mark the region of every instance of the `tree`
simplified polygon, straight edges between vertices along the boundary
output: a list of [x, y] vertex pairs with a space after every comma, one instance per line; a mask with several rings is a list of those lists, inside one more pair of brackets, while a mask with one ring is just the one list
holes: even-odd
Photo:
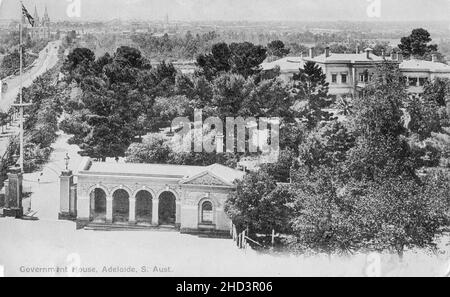
[[200, 54], [197, 59], [197, 64], [201, 70], [199, 74], [205, 76], [208, 80], [212, 80], [225, 72], [232, 72], [244, 76], [245, 79], [255, 74], [259, 73], [259, 66], [266, 58], [266, 49], [261, 46], [257, 46], [248, 42], [241, 43], [233, 43], [229, 45], [225, 43], [218, 43], [213, 45], [210, 54]]
[[84, 48], [76, 48], [68, 55], [63, 65], [62, 70], [67, 76], [66, 80], [70, 83], [74, 79], [78, 84], [87, 76], [92, 74], [92, 66], [95, 59], [95, 55], [90, 49]]
[[279, 40], [277, 40], [270, 42], [267, 46], [267, 54], [270, 58], [272, 56], [278, 58], [282, 58], [286, 56], [290, 53], [290, 49], [286, 48], [284, 43], [283, 42]]
[[446, 107], [450, 99], [450, 79], [436, 77], [433, 81], [429, 81], [425, 84], [424, 89], [423, 97], [425, 101], [429, 101], [434, 102], [440, 107]]
[[428, 31], [422, 28], [417, 28], [419, 29], [414, 29], [410, 35], [401, 39], [401, 43], [398, 46], [402, 52], [405, 57], [412, 57], [410, 56], [421, 58], [428, 54], [432, 52], [436, 52], [438, 49], [437, 45], [429, 44], [432, 40]]
[[423, 99], [417, 96], [411, 96], [407, 102], [406, 109], [410, 116], [411, 120], [408, 127], [412, 132], [418, 134], [421, 141], [431, 137], [433, 132], [438, 133], [442, 131], [441, 119], [441, 115], [439, 112], [440, 109], [436, 102]]
[[342, 253], [350, 253], [356, 251], [360, 248], [362, 239], [360, 231], [353, 220], [352, 211], [352, 203], [340, 195], [341, 189], [333, 171], [326, 167], [316, 167], [314, 171], [310, 171], [301, 166], [294, 176], [295, 206], [295, 215], [292, 221], [293, 233], [297, 238], [297, 245], [302, 249], [307, 250], [311, 250], [317, 253], [326, 253], [330, 255], [335, 252]]
[[[20, 65], [20, 54], [19, 50], [14, 50], [13, 52], [7, 55], [2, 59], [1, 64], [2, 74], [1, 72], [2, 78], [5, 77], [16, 74], [17, 71], [19, 71]], [[23, 54], [22, 58], [23, 66], [25, 67], [27, 66], [27, 62], [25, 50], [23, 47]]]
[[[442, 180], [443, 176], [434, 176], [427, 178], [423, 183], [401, 176], [390, 178], [384, 179], [382, 183], [370, 184], [364, 192], [363, 197], [352, 199], [355, 203], [355, 216], [358, 228], [363, 231], [364, 247], [370, 250], [381, 251], [395, 251], [402, 259], [405, 248], [436, 248], [435, 237], [443, 232], [442, 227], [448, 224], [448, 206], [447, 201], [450, 194], [448, 185], [444, 185], [438, 180]], [[354, 190], [354, 194], [359, 192]]]
[[[240, 232], [248, 228], [250, 236], [259, 232], [265, 234], [270, 234], [274, 227], [270, 222], [277, 217], [271, 215], [270, 212], [278, 212], [279, 207], [283, 208], [287, 204], [286, 197], [279, 199], [279, 195], [269, 196], [277, 187], [276, 183], [266, 172], [255, 172], [245, 176], [243, 180], [238, 181], [236, 190], [229, 195], [225, 207], [226, 212]], [[271, 200], [270, 197], [276, 197], [277, 204], [267, 203]], [[271, 218], [269, 222], [267, 218]]]
[[167, 139], [160, 136], [153, 135], [149, 138], [144, 140], [142, 144], [137, 143], [130, 146], [125, 154], [127, 162], [132, 163], [162, 164], [166, 164], [169, 159], [172, 151], [167, 142]]
[[314, 168], [326, 167], [331, 168], [339, 168], [342, 163], [347, 160], [347, 153], [355, 144], [355, 139], [351, 132], [341, 123], [337, 121], [333, 121], [322, 125], [320, 125], [309, 133], [304, 141], [299, 148], [299, 161], [301, 165], [306, 167], [310, 170], [314, 170]]
[[301, 56], [299, 55], [304, 54], [308, 52], [308, 48], [305, 46], [301, 44], [295, 43], [290, 43], [289, 45], [289, 49], [291, 54], [297, 56]]
[[292, 122], [294, 114], [291, 109], [294, 103], [295, 98], [289, 90], [289, 86], [280, 80], [275, 78], [276, 79], [265, 80], [256, 85], [250, 84], [249, 86], [253, 88], [249, 95], [241, 103], [239, 114], [242, 116], [253, 117], [278, 117], [284, 122]]
[[231, 72], [241, 75], [245, 78], [249, 77], [260, 72], [260, 64], [263, 63], [267, 56], [267, 51], [264, 47], [247, 42], [241, 43], [232, 43], [230, 46], [231, 55], [230, 60]]
[[286, 183], [290, 183], [291, 179], [291, 173], [294, 168], [294, 165], [296, 165], [297, 159], [295, 152], [288, 149], [280, 150], [280, 154], [277, 162], [275, 163], [263, 164], [260, 170], [265, 172], [273, 179], [278, 182]]
[[415, 178], [418, 164], [406, 138], [408, 132], [404, 125], [403, 116], [404, 101], [408, 96], [406, 90], [406, 84], [396, 64], [385, 63], [379, 66], [373, 79], [373, 85], [366, 89], [363, 95], [355, 100], [355, 112], [352, 118], [356, 138], [356, 146], [349, 151], [346, 166], [349, 175], [356, 180], [374, 180], [405, 175]]
[[[150, 113], [153, 102], [153, 96], [160, 93], [164, 93], [166, 89], [163, 85], [165, 81], [174, 82], [175, 76], [170, 65], [163, 65], [152, 71], [149, 63], [138, 50], [128, 47], [119, 47], [113, 57], [106, 55], [93, 62], [92, 53], [88, 50], [74, 50], [73, 54], [66, 62], [66, 70], [70, 76], [76, 75], [82, 91], [80, 108], [85, 109], [82, 114], [72, 113], [72, 120], [66, 122], [63, 128], [80, 127], [84, 128], [76, 131], [71, 141], [81, 147], [81, 154], [100, 159], [123, 156], [126, 150], [136, 136], [141, 136], [143, 131], [141, 115]], [[76, 120], [81, 120], [81, 123], [76, 123]]]
[[213, 107], [216, 112], [215, 116], [222, 118], [229, 117], [236, 117], [240, 112], [242, 103], [244, 102], [249, 95], [252, 88], [252, 82], [237, 74], [225, 73], [215, 79], [213, 83], [213, 97], [210, 106]]
[[8, 123], [9, 118], [9, 114], [8, 113], [0, 112], [0, 124], [2, 128], [2, 134], [4, 133], [4, 129], [5, 127]]
[[204, 55], [202, 54], [198, 56], [197, 61], [197, 65], [202, 69], [201, 73], [207, 77], [210, 80], [217, 76], [222, 72], [226, 72], [230, 71], [231, 67], [230, 62], [231, 55], [231, 51], [229, 47], [226, 43], [218, 43], [213, 45], [211, 50], [211, 54]]
[[333, 103], [328, 96], [329, 85], [326, 81], [326, 77], [319, 65], [309, 61], [305, 63], [304, 69], [300, 69], [300, 72], [293, 77], [294, 83], [294, 91], [296, 95], [297, 102], [295, 108], [300, 118], [302, 118], [306, 125], [308, 130], [314, 129], [320, 121], [330, 121], [332, 116], [329, 112], [324, 110]]
[[154, 120], [155, 126], [160, 128], [171, 127], [172, 122], [175, 118], [180, 117], [190, 117], [194, 114], [194, 110], [191, 106], [190, 102], [187, 97], [183, 96], [166, 97], [159, 97], [155, 99], [155, 102], [153, 107], [153, 111], [156, 117]]

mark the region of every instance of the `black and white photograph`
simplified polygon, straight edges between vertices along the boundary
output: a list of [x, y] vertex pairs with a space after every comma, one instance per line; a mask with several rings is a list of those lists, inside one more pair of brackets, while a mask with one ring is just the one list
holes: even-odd
[[22, 0], [0, 0], [0, 277], [140, 277], [178, 280], [164, 290], [173, 294], [261, 296], [281, 289], [272, 279], [314, 277], [450, 277], [450, 0]]

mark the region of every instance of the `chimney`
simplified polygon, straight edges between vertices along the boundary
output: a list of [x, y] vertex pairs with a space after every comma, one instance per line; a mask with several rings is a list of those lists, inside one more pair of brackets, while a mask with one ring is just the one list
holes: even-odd
[[365, 50], [366, 54], [366, 58], [368, 59], [371, 59], [371, 54], [373, 50], [371, 48], [366, 48]]
[[398, 55], [398, 59], [399, 63], [402, 63], [404, 59], [403, 54], [399, 53], [400, 54], [396, 54]]
[[385, 60], [385, 52], [386, 51], [382, 50], [381, 55], [382, 59]]
[[391, 56], [392, 61], [396, 61], [397, 59], [397, 53], [394, 51], [392, 51]]
[[359, 54], [359, 46], [356, 46], [356, 54]]
[[437, 54], [432, 54], [432, 62], [437, 63], [438, 61], [438, 59]]
[[309, 56], [310, 58], [314, 58], [314, 50], [315, 49], [311, 48], [309, 50]]
[[330, 47], [327, 46], [325, 49], [325, 54], [326, 58], [330, 57]]

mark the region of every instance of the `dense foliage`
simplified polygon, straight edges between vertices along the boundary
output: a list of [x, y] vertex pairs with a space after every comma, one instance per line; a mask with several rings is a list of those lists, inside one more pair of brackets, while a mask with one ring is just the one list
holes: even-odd
[[[402, 256], [405, 249], [422, 248], [436, 249], [435, 239], [449, 223], [448, 218], [450, 190], [448, 172], [434, 169], [424, 176], [418, 173], [425, 167], [437, 167], [445, 149], [429, 141], [427, 145], [421, 145], [420, 138], [427, 139], [442, 131], [445, 121], [439, 121], [444, 117], [428, 106], [438, 107], [436, 98], [425, 95], [421, 99], [408, 98], [405, 82], [396, 65], [385, 63], [378, 69], [371, 86], [366, 89], [360, 97], [354, 99], [352, 111], [345, 122], [313, 112], [323, 110], [311, 104], [302, 104], [304, 119], [308, 119], [310, 115], [315, 115], [315, 121], [306, 120], [300, 140], [297, 159], [295, 151], [284, 152], [278, 163], [263, 168], [237, 183], [237, 189], [229, 198], [226, 205], [226, 211], [240, 230], [248, 229], [251, 235], [263, 234], [270, 235], [271, 229], [295, 237], [290, 243], [297, 250], [330, 253], [351, 253], [359, 251], [393, 251]], [[320, 71], [310, 64], [310, 76], [300, 72], [296, 80], [302, 84], [296, 87], [306, 102], [311, 95], [318, 96], [321, 92], [316, 89], [311, 92], [303, 91], [317, 86], [317, 82], [323, 81]], [[327, 99], [326, 85], [320, 83], [322, 92], [320, 98]], [[271, 221], [281, 213], [283, 220], [281, 224]], [[433, 128], [420, 129], [418, 123], [425, 123]], [[409, 111], [409, 128], [405, 122], [405, 111]], [[281, 192], [283, 199], [279, 199]]]

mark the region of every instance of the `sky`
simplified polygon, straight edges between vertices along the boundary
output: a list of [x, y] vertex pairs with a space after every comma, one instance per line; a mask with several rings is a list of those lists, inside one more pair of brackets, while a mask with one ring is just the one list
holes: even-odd
[[[194, 21], [212, 21], [216, 20], [231, 21], [324, 21], [346, 20], [351, 21], [433, 21], [450, 19], [450, 0], [22, 0], [32, 15], [36, 5], [41, 16], [43, 14], [44, 8], [47, 4], [50, 17], [55, 20], [109, 20], [114, 19], [163, 20], [167, 13], [171, 20]], [[17, 9], [19, 0], [0, 0], [0, 19], [11, 18], [19, 13]], [[80, 13], [76, 14], [78, 6]], [[68, 8], [72, 8], [69, 13]]]

